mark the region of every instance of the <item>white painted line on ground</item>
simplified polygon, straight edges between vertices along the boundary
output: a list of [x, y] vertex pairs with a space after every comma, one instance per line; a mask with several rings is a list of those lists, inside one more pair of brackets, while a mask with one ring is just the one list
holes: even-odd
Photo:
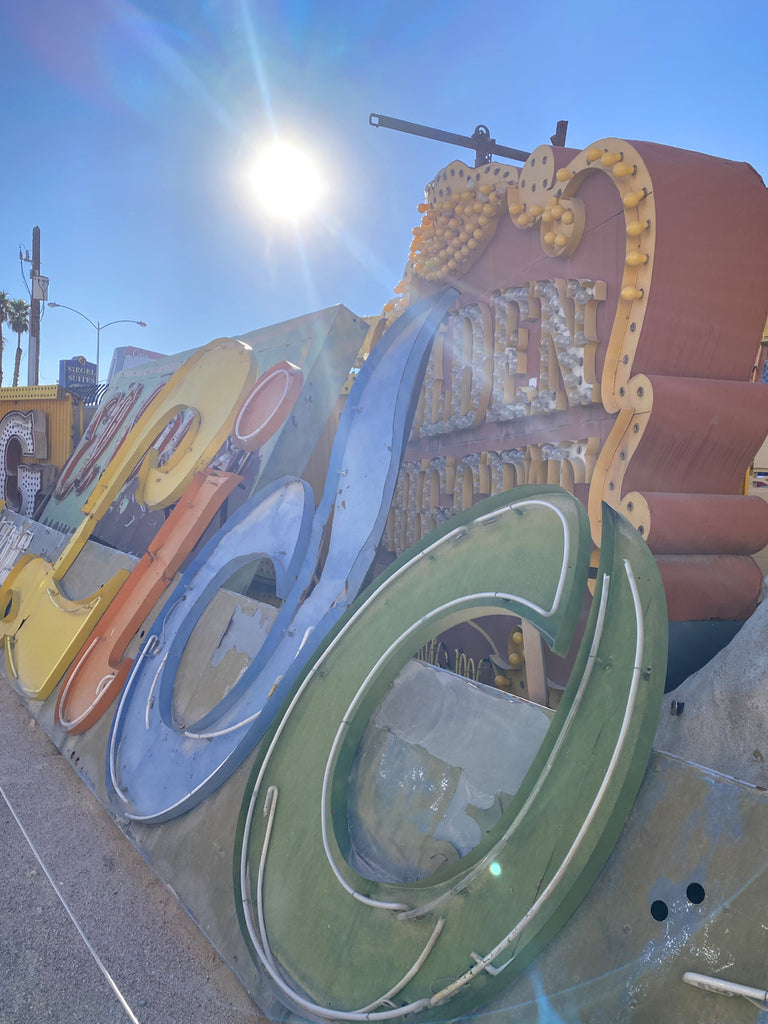
[[103, 975], [110, 986], [132, 1024], [139, 1024], [138, 1020], [79, 924], [52, 876], [46, 867], [30, 837], [21, 822], [1, 785], [0, 794], [8, 807], [18, 826], [44, 873], [97, 965]]

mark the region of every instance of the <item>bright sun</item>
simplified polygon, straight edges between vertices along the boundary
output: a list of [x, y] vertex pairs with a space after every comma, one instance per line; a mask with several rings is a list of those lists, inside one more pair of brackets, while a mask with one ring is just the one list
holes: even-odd
[[315, 209], [325, 191], [325, 183], [317, 165], [307, 153], [288, 143], [276, 142], [263, 151], [254, 164], [250, 178], [258, 201], [272, 217], [297, 220]]

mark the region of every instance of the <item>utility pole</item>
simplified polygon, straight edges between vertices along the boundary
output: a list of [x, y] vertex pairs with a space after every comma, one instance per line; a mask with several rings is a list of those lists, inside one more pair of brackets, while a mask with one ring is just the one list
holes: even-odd
[[47, 290], [48, 280], [40, 277], [40, 228], [36, 225], [33, 229], [32, 250], [30, 319], [28, 356], [28, 385], [37, 387], [39, 380], [40, 330], [40, 316], [41, 300], [47, 299]]

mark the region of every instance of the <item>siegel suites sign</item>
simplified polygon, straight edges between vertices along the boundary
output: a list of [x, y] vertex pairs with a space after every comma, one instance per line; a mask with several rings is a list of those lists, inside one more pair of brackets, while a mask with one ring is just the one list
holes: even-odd
[[83, 356], [59, 361], [59, 382], [61, 386], [68, 388], [85, 385], [92, 386], [97, 384], [97, 369], [96, 364], [88, 362]]

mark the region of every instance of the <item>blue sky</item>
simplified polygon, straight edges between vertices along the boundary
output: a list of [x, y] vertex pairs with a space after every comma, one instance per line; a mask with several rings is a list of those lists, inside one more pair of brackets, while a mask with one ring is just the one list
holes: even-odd
[[[472, 152], [367, 125], [372, 111], [469, 135], [478, 123], [486, 123], [499, 143], [528, 151], [547, 141], [560, 118], [570, 121], [568, 144], [580, 148], [606, 135], [650, 140], [748, 162], [768, 178], [765, 51], [768, 16], [763, 3], [551, 3], [545, 7], [511, 2], [350, 2], [285, 0], [27, 0], [3, 6], [0, 55], [3, 97], [0, 113], [0, 291], [27, 298], [18, 262], [18, 246], [31, 249], [32, 228], [41, 226], [42, 273], [50, 278], [49, 298], [103, 322], [124, 318], [147, 321], [147, 328], [117, 324], [102, 334], [101, 363], [105, 373], [114, 346], [133, 345], [173, 353], [339, 303], [362, 315], [378, 313], [401, 277], [425, 184], [451, 159], [473, 160]], [[276, 136], [305, 146], [323, 164], [329, 187], [319, 211], [295, 224], [268, 218], [244, 185], [244, 170], [262, 145]], [[41, 330], [41, 383], [56, 382], [60, 357], [95, 356], [95, 331], [67, 309], [46, 310]]]

